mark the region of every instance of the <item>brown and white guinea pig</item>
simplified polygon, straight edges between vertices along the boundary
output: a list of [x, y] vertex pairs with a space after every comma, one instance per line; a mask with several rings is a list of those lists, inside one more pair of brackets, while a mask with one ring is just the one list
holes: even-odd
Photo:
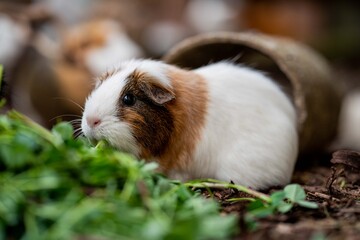
[[213, 178], [226, 181], [230, 181], [257, 189], [286, 184], [290, 181], [298, 151], [298, 138], [295, 109], [290, 100], [273, 81], [259, 71], [228, 62], [219, 62], [191, 71], [181, 69], [158, 61], [148, 60], [133, 60], [121, 63], [116, 70], [107, 73], [99, 79], [94, 90], [86, 101], [82, 119], [82, 130], [86, 137], [97, 140], [105, 139], [112, 145], [121, 150], [129, 152], [140, 158], [158, 162], [161, 170], [171, 178], [186, 180], [201, 178]]

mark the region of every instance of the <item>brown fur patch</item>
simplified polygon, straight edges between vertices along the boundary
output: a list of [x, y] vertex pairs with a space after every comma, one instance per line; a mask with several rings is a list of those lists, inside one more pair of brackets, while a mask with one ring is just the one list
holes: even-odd
[[205, 124], [205, 117], [207, 113], [208, 95], [208, 89], [205, 80], [193, 72], [173, 68], [169, 71], [168, 75], [172, 81], [174, 89], [176, 100], [168, 103], [167, 108], [173, 117], [174, 119], [174, 128], [169, 143], [169, 147], [165, 153], [160, 158], [160, 163], [164, 171], [177, 170], [181, 170], [185, 168], [191, 160], [197, 143], [200, 139], [202, 130]]
[[[204, 125], [208, 98], [206, 82], [201, 77], [194, 73], [174, 68], [171, 68], [168, 73], [173, 85], [173, 89], [168, 89], [146, 74], [135, 70], [129, 77], [129, 81], [121, 94], [119, 102], [119, 118], [129, 123], [134, 132], [135, 137], [141, 148], [141, 157], [147, 159], [158, 159], [161, 167], [164, 172], [176, 169], [184, 169], [192, 157], [196, 144], [200, 139], [201, 131]], [[141, 89], [141, 84], [151, 84], [151, 86], [160, 91], [164, 91], [168, 94], [172, 94], [176, 97], [163, 104], [159, 104]], [[136, 103], [132, 106], [125, 106], [122, 102], [122, 97], [128, 93], [133, 94], [137, 99]]]

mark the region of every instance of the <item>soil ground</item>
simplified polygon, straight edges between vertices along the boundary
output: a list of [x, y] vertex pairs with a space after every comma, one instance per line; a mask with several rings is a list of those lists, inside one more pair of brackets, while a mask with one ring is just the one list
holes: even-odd
[[[246, 211], [246, 206], [249, 202], [241, 202], [229, 203], [226, 199], [238, 197], [244, 197], [244, 193], [238, 192], [232, 189], [218, 190], [214, 190], [213, 194], [221, 204], [223, 212], [228, 213], [235, 213], [239, 215], [240, 219], [239, 227], [240, 231], [233, 239], [312, 239], [316, 240], [325, 239], [360, 239], [360, 153], [352, 151], [338, 151], [333, 154], [324, 154], [320, 156], [307, 157], [309, 161], [305, 164], [296, 166], [292, 182], [300, 184], [305, 190], [307, 194], [307, 200], [318, 203], [319, 209], [309, 209], [296, 207], [286, 214], [276, 214], [266, 218], [260, 219], [257, 229], [254, 231], [247, 230], [242, 220]], [[280, 188], [268, 189], [267, 194], [279, 189]]]

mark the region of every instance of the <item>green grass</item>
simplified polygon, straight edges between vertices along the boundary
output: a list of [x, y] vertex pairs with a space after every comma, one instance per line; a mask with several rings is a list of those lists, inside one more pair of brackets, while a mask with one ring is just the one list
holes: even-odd
[[74, 139], [72, 126], [67, 123], [59, 123], [50, 132], [15, 111], [0, 116], [0, 239], [76, 239], [80, 237], [93, 237], [91, 239], [225, 239], [235, 232], [237, 221], [233, 215], [223, 216], [219, 214], [219, 205], [211, 199], [205, 199], [184, 184], [170, 180], [155, 172], [156, 164], [136, 160], [131, 156], [114, 150], [101, 143], [94, 148], [84, 139]]
[[251, 197], [226, 199], [230, 202], [246, 202], [248, 207], [244, 218], [249, 230], [256, 229], [258, 219], [277, 214], [286, 214], [295, 207], [318, 208], [317, 204], [306, 201], [305, 191], [297, 184], [290, 184], [283, 189], [269, 195], [238, 185], [211, 179], [196, 180], [184, 183], [171, 180], [156, 172], [157, 164], [140, 161], [129, 155], [116, 151], [103, 142], [94, 147], [84, 138], [73, 139], [73, 127], [67, 122], [59, 123], [50, 131], [15, 111], [11, 111], [4, 115], [0, 115], [0, 240], [5, 239], [77, 239], [81, 237], [93, 239], [227, 239], [236, 232], [237, 220], [234, 215], [223, 216], [219, 212], [219, 205], [213, 200], [204, 198], [198, 193], [189, 189], [206, 189], [211, 193], [214, 188], [232, 188], [242, 192], [248, 193]]

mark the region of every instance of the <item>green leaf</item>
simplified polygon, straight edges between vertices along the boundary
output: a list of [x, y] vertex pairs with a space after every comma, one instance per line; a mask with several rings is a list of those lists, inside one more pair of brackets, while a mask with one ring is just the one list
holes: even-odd
[[84, 139], [73, 139], [73, 128], [67, 123], [59, 123], [51, 132], [18, 112], [12, 111], [0, 117], [0, 237], [5, 236], [10, 239], [75, 239], [79, 238], [114, 239], [216, 239], [229, 238], [236, 228], [236, 217], [232, 215], [220, 216], [218, 203], [211, 199], [205, 199], [199, 194], [195, 193], [186, 185], [178, 181], [170, 180], [155, 171], [156, 165], [137, 160], [131, 155], [114, 150], [105, 143], [101, 144], [94, 148]]
[[287, 185], [284, 189], [285, 195], [286, 198], [292, 202], [297, 202], [301, 200], [305, 200], [306, 196], [306, 194], [302, 187], [298, 184], [289, 184], [291, 185]]
[[254, 231], [257, 230], [258, 226], [259, 226], [258, 222], [257, 222], [255, 217], [250, 214], [245, 214], [245, 218], [244, 219], [246, 224], [246, 228], [250, 231]]
[[62, 122], [58, 124], [52, 129], [52, 133], [56, 136], [59, 136], [63, 141], [69, 140], [73, 138], [73, 128], [71, 124], [66, 122]]
[[310, 202], [305, 200], [301, 200], [296, 202], [298, 203], [298, 204], [303, 207], [313, 209], [317, 209], [318, 207], [317, 203], [313, 202]]
[[249, 212], [249, 214], [250, 214], [257, 218], [262, 218], [267, 217], [274, 214], [274, 208], [270, 207], [263, 207], [261, 208], [255, 209]]
[[272, 193], [270, 197], [271, 199], [271, 205], [274, 206], [278, 206], [282, 203], [285, 198], [285, 192], [283, 191], [278, 191], [273, 193]]
[[[0, 99], [0, 110], [2, 107], [5, 106], [6, 103], [6, 99], [4, 98], [3, 99]], [[0, 235], [0, 240], [1, 240], [1, 235]], [[1, 233], [0, 233], [1, 234]]]
[[283, 201], [282, 203], [277, 206], [277, 210], [281, 213], [285, 213], [290, 211], [293, 207], [293, 204], [291, 203], [287, 203]]
[[150, 163], [145, 164], [143, 168], [143, 171], [148, 172], [154, 171], [154, 170], [158, 168], [159, 164], [158, 166], [158, 163], [154, 162], [150, 162]]
[[14, 183], [13, 183], [17, 188], [18, 190], [25, 191], [34, 191], [52, 189], [59, 187], [61, 180], [57, 173], [56, 172], [49, 169], [32, 169], [28, 171], [18, 175], [13, 179]]
[[[218, 216], [214, 215], [214, 216], [207, 218], [205, 221], [201, 222], [201, 225], [202, 233], [206, 239], [226, 239], [228, 231], [229, 232], [234, 232], [236, 224], [236, 217], [233, 215], [228, 216], [230, 217]], [[224, 232], [223, 229], [228, 229]]]
[[247, 210], [250, 211], [261, 208], [264, 208], [265, 206], [264, 202], [259, 199], [256, 199], [256, 200], [252, 202], [247, 206]]
[[0, 240], [4, 240], [8, 239], [6, 237], [5, 225], [3, 221], [0, 221]]

